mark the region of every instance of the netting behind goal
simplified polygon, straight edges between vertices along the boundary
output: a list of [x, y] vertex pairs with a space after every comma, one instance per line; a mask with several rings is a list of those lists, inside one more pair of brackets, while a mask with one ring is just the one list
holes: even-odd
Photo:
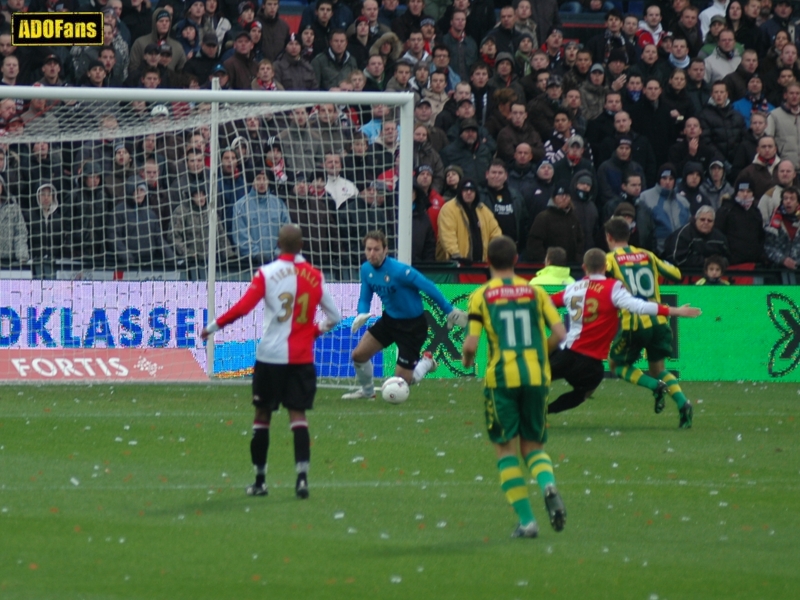
[[[345, 316], [353, 316], [363, 236], [372, 229], [383, 229], [395, 254], [410, 239], [410, 209], [407, 235], [400, 223], [400, 104], [406, 97], [380, 94], [383, 104], [376, 103], [376, 94], [359, 95], [357, 104], [353, 94], [289, 94], [264, 93], [127, 90], [98, 90], [103, 99], [86, 97], [87, 90], [65, 90], [81, 99], [54, 98], [52, 89], [28, 88], [30, 99], [0, 99], [0, 113], [22, 114], [7, 120], [0, 145], [0, 279], [33, 279], [13, 289], [0, 283], [0, 348], [186, 349], [207, 373], [234, 377], [252, 366], [255, 343], [261, 333], [260, 311], [220, 335], [210, 353], [199, 340], [199, 329], [216, 314], [227, 309], [240, 296], [258, 266], [275, 258], [279, 226], [291, 222], [301, 225], [305, 239], [304, 256], [336, 286]], [[346, 376], [350, 339], [342, 339], [343, 349], [324, 342], [318, 356], [328, 376]], [[54, 309], [44, 323], [41, 303]], [[28, 334], [32, 327], [46, 336]], [[164, 283], [156, 291], [153, 279]]]

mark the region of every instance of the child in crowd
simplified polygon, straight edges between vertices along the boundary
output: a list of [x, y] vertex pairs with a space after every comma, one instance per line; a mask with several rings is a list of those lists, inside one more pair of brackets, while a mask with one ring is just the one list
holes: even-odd
[[724, 272], [727, 267], [727, 259], [718, 255], [714, 255], [706, 258], [704, 265], [704, 277], [697, 281], [695, 285], [730, 285], [730, 282], [722, 278]]

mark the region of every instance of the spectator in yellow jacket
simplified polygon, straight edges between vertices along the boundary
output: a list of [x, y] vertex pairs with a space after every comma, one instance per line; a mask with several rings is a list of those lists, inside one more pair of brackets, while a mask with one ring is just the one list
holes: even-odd
[[467, 179], [462, 184], [456, 197], [444, 204], [439, 214], [438, 221], [439, 234], [435, 258], [439, 261], [456, 260], [462, 263], [486, 262], [488, 245], [491, 240], [502, 235], [500, 227], [491, 210], [479, 200], [477, 186], [474, 181]]

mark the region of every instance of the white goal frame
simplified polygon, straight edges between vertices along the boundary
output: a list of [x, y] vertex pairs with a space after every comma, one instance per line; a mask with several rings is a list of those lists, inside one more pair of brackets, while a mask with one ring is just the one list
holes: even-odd
[[[162, 89], [4, 86], [0, 89], [0, 99], [30, 99], [117, 102], [145, 101], [149, 103], [178, 102], [211, 103], [211, 135], [209, 198], [209, 263], [207, 286], [209, 322], [215, 318], [216, 249], [217, 205], [218, 137], [219, 121], [218, 112], [220, 103], [242, 103], [247, 104], [260, 103], [282, 107], [324, 104], [381, 104], [399, 108], [399, 129], [406, 132], [399, 138], [398, 226], [397, 256], [400, 261], [411, 264], [413, 161], [414, 97], [413, 93], [395, 92], [245, 91], [231, 90], [184, 90]], [[207, 371], [209, 375], [213, 372], [215, 344], [209, 342], [206, 346]], [[213, 87], [218, 88], [218, 78], [212, 80]], [[52, 139], [58, 141], [57, 133]]]

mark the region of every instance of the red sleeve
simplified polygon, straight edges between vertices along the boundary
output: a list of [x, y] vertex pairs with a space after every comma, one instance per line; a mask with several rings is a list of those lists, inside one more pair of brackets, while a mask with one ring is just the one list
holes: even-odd
[[551, 296], [551, 300], [556, 308], [564, 308], [564, 290], [563, 290]]
[[659, 305], [657, 314], [660, 316], [669, 316], [669, 308], [671, 308], [667, 305]]
[[266, 285], [261, 271], [258, 271], [244, 294], [237, 303], [222, 315], [215, 320], [220, 328], [224, 327], [251, 312], [265, 296]]

